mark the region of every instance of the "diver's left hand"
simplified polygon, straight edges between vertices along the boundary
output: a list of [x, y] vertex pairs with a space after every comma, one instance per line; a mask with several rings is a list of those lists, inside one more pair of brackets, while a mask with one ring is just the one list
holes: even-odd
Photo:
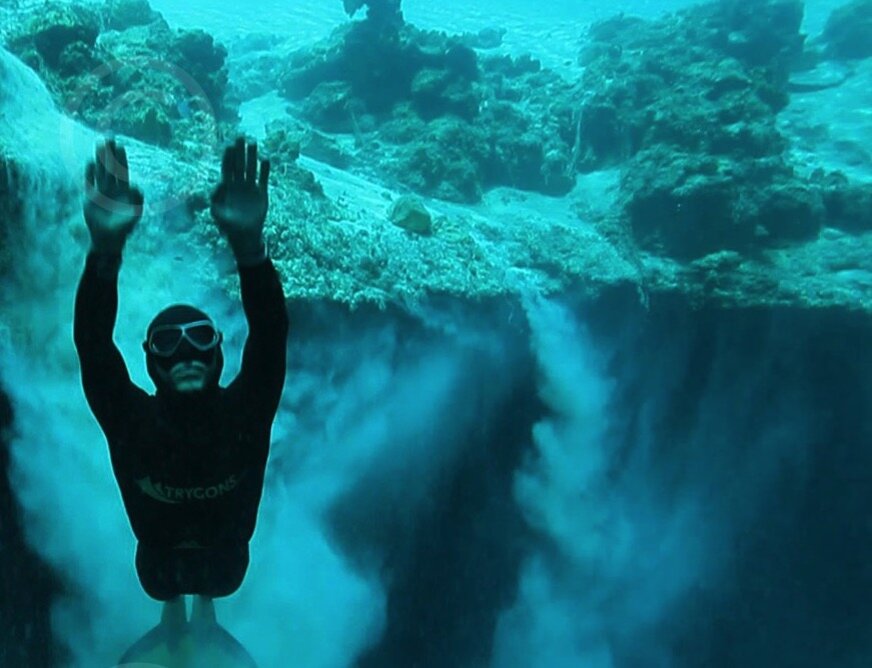
[[226, 148], [222, 162], [222, 181], [211, 196], [211, 213], [220, 231], [224, 234], [235, 251], [242, 252], [260, 247], [262, 240], [262, 234], [268, 208], [268, 182], [271, 163], [267, 160], [261, 161], [258, 174], [257, 144], [253, 142], [246, 147], [244, 138], [239, 137], [234, 145]]

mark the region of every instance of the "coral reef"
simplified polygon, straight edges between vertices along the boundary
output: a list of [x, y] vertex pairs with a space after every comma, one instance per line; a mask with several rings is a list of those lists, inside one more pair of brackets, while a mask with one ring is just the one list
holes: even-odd
[[853, 183], [843, 174], [839, 172], [826, 173], [819, 171], [812, 176], [819, 182], [824, 206], [827, 214], [827, 224], [850, 233], [872, 232], [872, 184], [865, 184]]
[[571, 149], [574, 134], [571, 85], [552, 72], [544, 71], [533, 58], [483, 57], [468, 45], [469, 36], [456, 37], [403, 25], [389, 36], [369, 19], [338, 28], [327, 40], [294, 54], [281, 80], [284, 95], [296, 103], [301, 116], [325, 132], [354, 134], [373, 170], [392, 175], [396, 181], [420, 193], [460, 202], [476, 202], [488, 188], [504, 185], [556, 195], [566, 194], [574, 184]]
[[[651, 22], [622, 17], [595, 24], [588, 33], [589, 42], [579, 57], [586, 68], [580, 85], [587, 96], [580, 113], [578, 165], [584, 171], [620, 163], [644, 149], [661, 144], [692, 152], [760, 157], [781, 152], [786, 144], [775, 129], [775, 114], [787, 105], [787, 54], [793, 54], [798, 40], [786, 36], [764, 50], [750, 47], [758, 41], [748, 36], [739, 39], [720, 3], [701, 6], [669, 18]], [[790, 24], [798, 37], [798, 21]]]
[[122, 31], [132, 27], [148, 25], [162, 18], [160, 13], [152, 9], [148, 0], [107, 0], [103, 14], [105, 29]]
[[[332, 299], [355, 306], [363, 302], [409, 304], [435, 293], [477, 299], [534, 290], [543, 294], [578, 287], [591, 292], [629, 284], [644, 298], [655, 292], [683, 293], [703, 305], [847, 305], [872, 311], [869, 241], [872, 237], [872, 190], [855, 181], [867, 158], [840, 162], [814, 153], [825, 139], [841, 140], [836, 128], [790, 125], [800, 97], [784, 112], [792, 91], [839, 87], [846, 77], [787, 80], [790, 70], [811, 63], [799, 30], [797, 2], [753, 0], [748, 4], [722, 0], [652, 21], [622, 17], [594, 25], [580, 56], [583, 72], [551, 71], [534, 59], [482, 52], [500, 41], [501, 32], [454, 36], [376, 18], [372, 3], [348, 2], [349, 12], [369, 7], [367, 18], [346, 23], [325, 40], [293, 53], [282, 38], [251, 34], [234, 44], [234, 67], [244, 75], [233, 90], [235, 100], [271, 93], [252, 107], [246, 128], [266, 113], [275, 115], [259, 145], [273, 163], [274, 182], [266, 234], [277, 267], [293, 299]], [[150, 190], [171, 192], [184, 233], [205, 237], [204, 253], [222, 246], [208, 215], [208, 193], [218, 175], [213, 153], [217, 129], [197, 100], [223, 107], [231, 124], [225, 51], [202, 31], [175, 32], [141, 0], [116, 1], [102, 8], [47, 5], [44, 16], [22, 19], [9, 43], [45, 80], [64, 109], [100, 128], [115, 128], [157, 144], [138, 153], [137, 173]], [[9, 227], [18, 216], [13, 179], [0, 184], [0, 220]], [[174, 164], [174, 183], [166, 184], [166, 164]], [[168, 70], [146, 59], [158, 55]], [[279, 82], [283, 101], [270, 89]], [[231, 289], [235, 273], [222, 278]]]
[[833, 58], [852, 59], [859, 59], [872, 57], [872, 0], [855, 0], [835, 10], [830, 16], [825, 26], [822, 37], [825, 44], [826, 54]]
[[68, 4], [49, 2], [23, 19], [17, 31], [8, 38], [7, 48], [38, 72], [61, 107], [73, 116], [101, 130], [121, 132], [158, 145], [213, 146], [220, 123], [236, 121], [236, 111], [225, 104], [224, 93], [227, 85], [226, 50], [202, 30], [174, 30], [143, 0], [113, 0], [101, 6]]
[[265, 155], [269, 156], [272, 168], [272, 174], [281, 179], [284, 185], [320, 198], [324, 196], [323, 188], [312, 172], [300, 166], [297, 162], [301, 149], [301, 144], [308, 140], [306, 133], [298, 127], [287, 125], [281, 122], [272, 122], [267, 127], [267, 133], [262, 145]]
[[803, 6], [796, 0], [722, 1], [698, 6], [656, 22], [620, 17], [594, 25], [580, 59], [587, 66], [581, 83], [587, 97], [580, 109], [576, 161], [582, 172], [618, 165], [623, 168], [624, 217], [638, 243], [648, 251], [690, 259], [723, 250], [738, 250], [815, 238], [826, 218], [822, 191], [795, 172], [784, 155], [788, 144], [776, 125], [776, 115], [788, 104], [788, 75], [793, 65], [801, 59], [804, 37], [799, 33]]

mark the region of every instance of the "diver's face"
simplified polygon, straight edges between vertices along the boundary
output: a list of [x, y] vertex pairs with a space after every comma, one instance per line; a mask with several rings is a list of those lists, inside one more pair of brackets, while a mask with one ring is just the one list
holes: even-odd
[[157, 372], [168, 386], [176, 392], [182, 394], [192, 394], [204, 390], [209, 384], [217, 369], [217, 355], [215, 349], [205, 352], [198, 351], [183, 342], [176, 354], [166, 360], [161, 360], [156, 366]]

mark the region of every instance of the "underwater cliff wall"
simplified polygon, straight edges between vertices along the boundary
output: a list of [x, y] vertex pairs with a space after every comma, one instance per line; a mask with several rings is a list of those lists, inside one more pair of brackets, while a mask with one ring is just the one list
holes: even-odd
[[[521, 570], [541, 550], [540, 527], [526, 524], [511, 489], [521, 460], [532, 455], [530, 436], [534, 424], [550, 413], [538, 397], [532, 360], [524, 357], [524, 331], [502, 332], [495, 317], [493, 336], [515, 338], [514, 381], [501, 389], [489, 417], [457, 435], [465, 449], [428, 489], [426, 504], [410, 514], [408, 505], [433, 470], [405, 470], [403, 486], [386, 485], [393, 473], [373, 469], [331, 509], [328, 527], [349, 560], [362, 564], [381, 553], [388, 577], [384, 632], [356, 665], [473, 665], [498, 655], [497, 665], [523, 665], [517, 657], [550, 656], [546, 647], [595, 660], [606, 642], [614, 666], [668, 659], [670, 666], [736, 666], [787, 662], [794, 666], [845, 665], [868, 652], [864, 621], [871, 613], [865, 593], [872, 577], [863, 557], [872, 539], [862, 518], [872, 498], [863, 472], [870, 466], [867, 444], [872, 433], [868, 410], [872, 361], [866, 345], [872, 324], [865, 315], [792, 309], [732, 311], [692, 309], [681, 299], [657, 299], [647, 313], [638, 308], [633, 294], [613, 294], [596, 302], [576, 301], [570, 310], [589, 328], [596, 347], [609, 351], [609, 377], [615, 382], [608, 417], [614, 445], [607, 451], [612, 494], [590, 487], [587, 498], [603, 513], [617, 502], [613, 495], [625, 480], [666, 515], [658, 519], [652, 506], [631, 521], [633, 553], [623, 554], [619, 541], [600, 526], [602, 544], [585, 557], [591, 571], [565, 571], [567, 556], [558, 543], [547, 557], [570, 608], [551, 603], [559, 619], [543, 620], [549, 600], [502, 618], [516, 601]], [[2, 569], [5, 661], [52, 666], [48, 605], [62, 591], [50, 568], [29, 557], [16, 527], [27, 520], [9, 502], [3, 504], [4, 564]], [[363, 336], [372, 328], [397, 326], [391, 314], [349, 314], [344, 308], [295, 306], [296, 337], [308, 347], [321, 340], [329, 357], [330, 332], [341, 328]], [[485, 379], [467, 377], [458, 388], [457, 400], [465, 404], [493, 401]], [[405, 339], [435, 336], [410, 321], [400, 329]], [[690, 509], [699, 514], [699, 525], [679, 521]], [[433, 427], [441, 430], [454, 414], [447, 411]], [[593, 528], [577, 540], [588, 541], [599, 534]], [[451, 325], [462, 330], [465, 318], [458, 314]], [[480, 321], [480, 305], [469, 319]], [[1, 485], [9, 500], [8, 478]], [[641, 621], [636, 609], [649, 612]]]

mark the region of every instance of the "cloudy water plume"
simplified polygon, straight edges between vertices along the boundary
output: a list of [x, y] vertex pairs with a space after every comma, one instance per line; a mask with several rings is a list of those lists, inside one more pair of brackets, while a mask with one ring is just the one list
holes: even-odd
[[[803, 478], [812, 434], [808, 424], [811, 407], [799, 388], [772, 397], [770, 385], [777, 376], [764, 364], [745, 370], [736, 347], [725, 342], [715, 353], [713, 370], [688, 420], [692, 426], [685, 435], [664, 433], [659, 428], [676, 395], [691, 347], [678, 329], [658, 353], [656, 365], [632, 370], [641, 387], [642, 405], [621, 406], [609, 361], [622, 347], [633, 350], [630, 340], [602, 346], [589, 332], [580, 318], [560, 303], [529, 296], [525, 305], [532, 332], [532, 346], [540, 371], [538, 390], [551, 415], [536, 424], [531, 435], [535, 453], [515, 475], [515, 496], [539, 542], [522, 569], [516, 602], [499, 618], [492, 668], [607, 668], [631, 665], [666, 668], [676, 664], [673, 644], [688, 623], [687, 612], [697, 594], [707, 594], [729, 585], [729, 563], [738, 534], [752, 525], [769, 492], [785, 473]], [[765, 342], [761, 341], [761, 359], [767, 360]]]

